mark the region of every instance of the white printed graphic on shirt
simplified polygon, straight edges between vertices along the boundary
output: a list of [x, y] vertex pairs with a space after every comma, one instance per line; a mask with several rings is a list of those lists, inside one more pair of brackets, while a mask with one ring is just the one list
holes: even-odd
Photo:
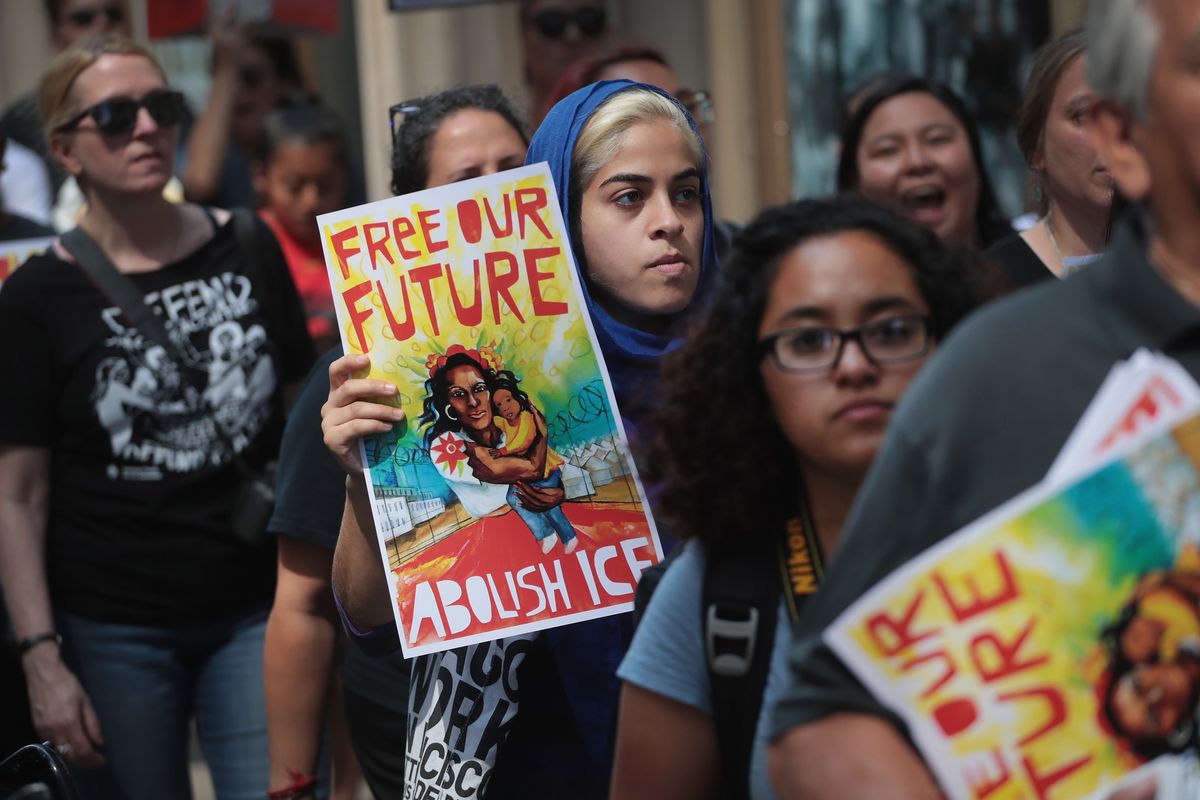
[[[270, 415], [277, 376], [264, 328], [259, 324], [244, 325], [241, 319], [257, 310], [258, 302], [250, 296], [250, 280], [231, 272], [206, 280], [188, 281], [145, 296], [147, 304], [157, 311], [187, 364], [176, 364], [176, 356], [125, 323], [121, 310], [113, 306], [102, 311], [102, 319], [112, 334], [104, 344], [117, 354], [106, 356], [97, 367], [91, 401], [100, 422], [109, 435], [113, 459], [107, 471], [110, 479], [159, 480], [167, 473], [186, 473], [226, 462], [250, 443]], [[206, 376], [203, 388], [187, 380], [187, 371]]]
[[519, 703], [518, 668], [523, 661], [537, 632], [414, 657], [410, 683], [405, 785], [406, 799], [474, 800], [486, 794], [497, 758], [517, 714]]

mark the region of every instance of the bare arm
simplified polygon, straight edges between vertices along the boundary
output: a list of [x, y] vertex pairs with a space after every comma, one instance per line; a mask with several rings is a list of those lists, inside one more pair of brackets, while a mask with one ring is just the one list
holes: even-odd
[[[234, 108], [238, 87], [238, 72], [237, 55], [245, 40], [243, 29], [236, 25], [230, 13], [226, 13], [210, 32], [213, 44], [214, 74], [206, 104], [191, 130], [187, 145], [187, 163], [181, 176], [186, 199], [203, 204], [211, 203], [219, 191], [232, 132]], [[236, 3], [229, 7], [236, 12]]]
[[625, 682], [621, 695], [611, 796], [615, 800], [654, 798], [658, 800], [701, 800], [718, 797], [720, 760], [715, 728], [711, 717], [694, 708]]
[[374, 526], [364, 479], [360, 475], [347, 478], [347, 499], [333, 564], [333, 581], [344, 609], [352, 624], [360, 630], [366, 630], [393, 621], [390, 595], [386, 575], [375, 538]]
[[[0, 582], [15, 635], [18, 639], [55, 630], [46, 580], [45, 549], [50, 457], [49, 449], [42, 447], [0, 446]], [[62, 662], [59, 648], [50, 640], [30, 648], [20, 659], [26, 676], [34, 726], [39, 736], [70, 747], [70, 761], [81, 766], [96, 766], [105, 762], [98, 749], [104, 743], [98, 719], [86, 694], [75, 676]]]
[[326, 444], [347, 474], [347, 500], [333, 563], [333, 581], [344, 609], [354, 626], [363, 631], [393, 620], [385, 571], [379, 557], [370, 505], [358, 449], [358, 441], [363, 435], [385, 432], [406, 420], [402, 410], [381, 403], [371, 402], [366, 398], [395, 396], [396, 385], [382, 381], [354, 378], [354, 373], [365, 371], [369, 366], [369, 357], [362, 355], [347, 355], [334, 361], [330, 367], [330, 396], [322, 408], [322, 427]]
[[315, 774], [324, 724], [327, 717], [337, 642], [336, 612], [333, 606], [330, 582], [332, 551], [325, 547], [282, 535], [278, 540], [278, 572], [276, 594], [267, 625], [264, 656], [264, 681], [267, 712], [271, 787], [280, 788], [291, 784], [293, 774]]
[[772, 746], [770, 752], [770, 769], [773, 783], [780, 798], [793, 800], [868, 800], [885, 796], [894, 800], [934, 800], [943, 796], [932, 776], [915, 751], [887, 721], [871, 715], [859, 713], [840, 713], [794, 728]]

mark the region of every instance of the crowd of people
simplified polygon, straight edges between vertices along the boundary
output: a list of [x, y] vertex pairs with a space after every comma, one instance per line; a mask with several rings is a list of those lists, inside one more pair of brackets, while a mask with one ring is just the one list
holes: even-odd
[[[455, 432], [494, 457], [500, 437], [536, 443], [499, 454], [490, 509], [521, 514], [545, 551], [578, 548], [542, 418], [512, 377], [475, 351], [454, 352], [429, 372], [432, 397], [420, 420], [406, 420], [391, 382], [364, 377], [368, 355], [343, 355], [315, 217], [361, 200], [359, 167], [341, 121], [309, 90], [291, 43], [221, 18], [215, 25], [212, 94], [195, 118], [150, 51], [129, 38], [127, 10], [119, 0], [50, 0], [56, 55], [33, 98], [21, 98], [0, 120], [0, 158], [20, 147], [69, 215], [61, 236], [2, 283], [0, 299], [0, 580], [13, 646], [0, 691], [14, 706], [2, 745], [51, 741], [86, 799], [188, 798], [192, 726], [219, 798], [354, 798], [362, 779], [376, 798], [410, 797], [414, 739], [464, 735], [498, 698], [476, 696], [459, 733], [436, 724], [446, 709], [412, 686], [431, 675], [512, 663], [503, 733], [469, 786], [441, 784], [448, 797], [935, 798], [941, 791], [898, 718], [853, 676], [821, 636], [835, 617], [897, 567], [1041, 480], [1112, 365], [1143, 346], [1163, 352], [1200, 377], [1200, 158], [1195, 145], [1200, 95], [1200, 1], [1112, 0], [1091, 3], [1087, 23], [1038, 50], [1013, 124], [1032, 179], [1035, 222], [1018, 231], [998, 204], [970, 106], [950, 87], [924, 75], [875, 75], [845, 97], [835, 194], [764, 209], [743, 226], [715, 217], [708, 154], [713, 97], [685, 86], [657, 49], [618, 43], [599, 0], [521, 0], [531, 106], [527, 117], [495, 86], [456, 87], [392, 105], [391, 191], [400, 195], [545, 161], [555, 184], [595, 338], [669, 558], [644, 577], [638, 611], [403, 659], [360, 455], [360, 439], [406, 424]], [[1165, 658], [1129, 655], [1148, 620], [1147, 596], [1196, 596], [1188, 576], [1161, 576], [1141, 587], [1113, 636], [1114, 692], [1134, 697]], [[724, 603], [752, 608], [757, 627], [743, 677], [713, 669], [711, 610]], [[1180, 751], [1197, 746], [1196, 709], [1183, 702], [1151, 733], [1119, 718], [1138, 752]], [[50, 235], [50, 221], [2, 211], [0, 239]], [[786, 579], [786, 547], [803, 549], [816, 578], [806, 589]], [[273, 504], [254, 489], [274, 480]]]

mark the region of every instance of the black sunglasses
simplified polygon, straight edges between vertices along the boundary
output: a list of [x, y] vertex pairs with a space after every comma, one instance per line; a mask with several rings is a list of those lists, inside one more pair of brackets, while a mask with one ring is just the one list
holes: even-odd
[[137, 100], [125, 97], [112, 98], [89, 107], [55, 129], [61, 131], [74, 129], [84, 118], [91, 116], [99, 132], [108, 135], [126, 134], [134, 130], [140, 108], [145, 108], [159, 126], [177, 125], [184, 121], [187, 115], [187, 104], [182, 92], [167, 90], [154, 90]]
[[81, 27], [91, 26], [98, 16], [102, 14], [107, 18], [108, 25], [118, 25], [124, 20], [124, 12], [118, 5], [101, 8], [85, 8], [72, 11], [66, 15], [68, 20], [74, 25]]
[[595, 6], [587, 6], [568, 13], [560, 9], [546, 9], [534, 15], [531, 20], [541, 35], [549, 40], [558, 39], [564, 35], [569, 24], [573, 22], [582, 34], [589, 38], [595, 38], [604, 32], [607, 26], [607, 16], [604, 8]]

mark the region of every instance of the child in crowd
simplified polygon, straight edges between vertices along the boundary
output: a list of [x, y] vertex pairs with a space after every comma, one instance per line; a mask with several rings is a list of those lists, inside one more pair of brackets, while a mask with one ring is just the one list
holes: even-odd
[[262, 153], [254, 169], [255, 187], [263, 206], [259, 213], [278, 239], [305, 309], [309, 333], [320, 352], [339, 343], [335, 316], [316, 217], [345, 206], [349, 169], [348, 147], [343, 127], [333, 112], [318, 105], [280, 108], [271, 113], [265, 121]]

